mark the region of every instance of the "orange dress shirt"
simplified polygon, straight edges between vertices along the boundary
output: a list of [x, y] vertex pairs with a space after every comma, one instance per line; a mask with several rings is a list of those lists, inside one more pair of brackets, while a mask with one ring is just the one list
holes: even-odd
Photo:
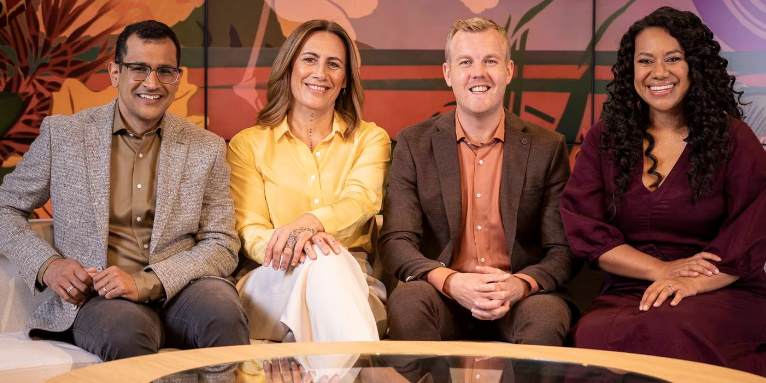
[[[434, 269], [426, 275], [427, 281], [443, 293], [444, 284], [451, 275], [457, 272], [476, 273], [476, 266], [486, 266], [496, 268], [507, 272], [511, 272], [511, 263], [500, 212], [500, 191], [505, 129], [505, 115], [503, 114], [492, 138], [488, 143], [471, 143], [466, 136], [456, 112], [456, 133], [460, 166], [462, 207], [460, 236], [456, 250], [448, 267]], [[530, 293], [538, 292], [539, 287], [535, 279], [523, 274], [514, 275], [530, 283], [531, 289]]]

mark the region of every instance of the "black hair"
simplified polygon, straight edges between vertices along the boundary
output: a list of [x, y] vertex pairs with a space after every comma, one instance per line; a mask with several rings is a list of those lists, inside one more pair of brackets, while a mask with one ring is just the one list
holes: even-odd
[[689, 89], [683, 101], [681, 117], [689, 130], [686, 142], [691, 148], [689, 156], [690, 168], [687, 178], [694, 191], [693, 202], [711, 190], [717, 169], [727, 161], [730, 141], [728, 130], [731, 118], [743, 119], [740, 99], [743, 93], [734, 89], [735, 77], [727, 73], [728, 61], [720, 55], [721, 46], [714, 38], [713, 32], [692, 12], [682, 11], [669, 7], [661, 7], [632, 25], [621, 39], [616, 62], [612, 68], [613, 80], [607, 86], [608, 98], [603, 107], [604, 120], [606, 128], [601, 137], [601, 151], [610, 153], [617, 170], [614, 178], [615, 188], [609, 208], [613, 217], [622, 202], [628, 187], [631, 172], [642, 157], [642, 143], [645, 138], [650, 145], [643, 155], [651, 160], [653, 165], [649, 172], [657, 178], [657, 186], [663, 177], [656, 171], [657, 159], [650, 153], [654, 146], [654, 139], [647, 131], [651, 124], [648, 104], [637, 94], [634, 84], [634, 55], [636, 37], [647, 28], [662, 28], [678, 41], [682, 48], [689, 68]]
[[163, 23], [153, 20], [147, 20], [127, 25], [118, 37], [115, 52], [115, 62], [120, 64], [127, 53], [127, 41], [130, 36], [135, 35], [143, 40], [161, 40], [167, 38], [172, 40], [176, 48], [176, 54], [177, 66], [180, 66], [181, 49], [179, 41], [176, 35], [170, 27]]

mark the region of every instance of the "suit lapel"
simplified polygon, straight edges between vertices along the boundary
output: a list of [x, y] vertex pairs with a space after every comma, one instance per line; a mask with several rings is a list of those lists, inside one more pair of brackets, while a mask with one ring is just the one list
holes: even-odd
[[116, 101], [113, 101], [93, 113], [88, 121], [83, 121], [85, 124], [83, 136], [84, 140], [87, 172], [94, 211], [95, 224], [98, 231], [98, 237], [104, 253], [106, 255], [108, 237], [110, 182], [110, 164], [112, 130]]
[[503, 163], [500, 190], [500, 211], [510, 258], [512, 263], [513, 245], [515, 241], [519, 204], [527, 169], [527, 165], [531, 146], [531, 134], [524, 132], [524, 121], [506, 110], [505, 138], [503, 156]]
[[440, 117], [437, 123], [437, 132], [432, 135], [432, 143], [437, 170], [450, 233], [450, 239], [454, 247], [459, 236], [461, 223], [462, 203], [460, 179], [460, 173], [459, 156], [457, 148], [457, 141], [455, 127], [455, 113], [451, 112]]
[[162, 132], [162, 137], [158, 167], [155, 213], [150, 252], [150, 259], [167, 224], [173, 206], [178, 195], [178, 190], [186, 162], [187, 152], [187, 144], [182, 133], [182, 128], [176, 125], [170, 115], [167, 112], [163, 119]]

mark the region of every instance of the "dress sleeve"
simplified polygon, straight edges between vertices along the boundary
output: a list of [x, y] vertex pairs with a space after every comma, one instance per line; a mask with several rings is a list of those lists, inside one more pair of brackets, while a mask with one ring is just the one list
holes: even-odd
[[268, 204], [266, 200], [264, 181], [262, 175], [255, 165], [252, 146], [248, 141], [246, 136], [240, 133], [231, 139], [227, 156], [227, 160], [231, 168], [231, 176], [230, 189], [233, 197], [237, 232], [242, 242], [242, 248], [247, 257], [259, 263], [263, 263], [267, 245], [274, 231], [270, 218]]
[[737, 120], [731, 130], [730, 158], [724, 168], [724, 194], [728, 216], [722, 225], [718, 235], [704, 250], [717, 255], [723, 259], [717, 265], [722, 272], [740, 277], [745, 280], [752, 278], [758, 273], [763, 273], [766, 260], [766, 227], [763, 223], [763, 218], [766, 214], [766, 154], [763, 147], [748, 125]]
[[332, 235], [342, 242], [349, 237], [362, 225], [381, 210], [383, 187], [391, 154], [391, 143], [387, 132], [375, 125], [359, 144], [361, 148], [342, 187], [339, 198], [336, 202], [311, 211], [323, 225], [324, 231]]
[[600, 122], [590, 129], [577, 155], [574, 169], [562, 194], [560, 205], [560, 211], [567, 236], [572, 250], [576, 257], [582, 258], [593, 264], [601, 255], [618, 246], [626, 243], [623, 234], [618, 229], [607, 222], [607, 203], [605, 182], [611, 182], [607, 177], [601, 158], [603, 154], [599, 153], [600, 135], [603, 130], [603, 126]]

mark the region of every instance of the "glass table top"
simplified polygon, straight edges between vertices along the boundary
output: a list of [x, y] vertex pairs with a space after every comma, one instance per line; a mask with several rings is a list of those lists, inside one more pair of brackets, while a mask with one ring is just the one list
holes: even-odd
[[584, 383], [588, 382], [619, 383], [651, 383], [667, 381], [633, 372], [610, 369], [598, 366], [539, 360], [496, 357], [470, 356], [337, 354], [333, 355], [314, 355], [283, 358], [247, 360], [184, 371], [163, 377], [154, 382], [200, 382], [241, 383], [306, 383], [310, 382], [345, 383], [357, 382], [372, 383], [405, 383], [409, 382], [428, 383], [456, 382], [489, 383], [537, 383]]

